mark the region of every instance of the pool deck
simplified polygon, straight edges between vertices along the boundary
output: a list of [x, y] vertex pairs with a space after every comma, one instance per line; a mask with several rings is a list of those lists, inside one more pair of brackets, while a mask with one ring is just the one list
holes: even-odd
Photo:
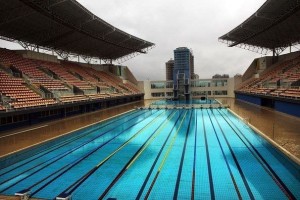
[[269, 108], [262, 107], [231, 98], [220, 98], [219, 101], [224, 104], [228, 104], [231, 110], [242, 118], [248, 123], [256, 128], [267, 136], [284, 149], [292, 154], [300, 160], [300, 118], [285, 114], [274, 110]]
[[50, 121], [45, 123], [41, 123], [33, 126], [28, 126], [24, 128], [17, 129], [4, 132], [0, 132], [0, 157], [7, 155], [20, 150], [43, 142], [60, 136], [71, 132], [81, 128], [87, 126], [94, 124], [98, 122], [129, 111], [136, 107], [140, 107], [148, 105], [152, 102], [150, 101], [140, 101], [106, 109], [81, 115], [78, 115], [60, 120]]
[[[145, 100], [138, 102], [111, 108], [95, 112], [73, 117], [67, 118], [63, 120], [57, 120], [28, 127], [0, 133], [0, 157], [43, 142], [60, 136], [81, 128], [115, 116], [133, 109], [136, 107], [148, 106], [152, 101]], [[221, 98], [216, 100], [218, 100], [224, 104], [228, 104], [232, 110], [247, 122], [251, 124], [293, 155], [300, 159], [300, 118], [295, 117], [278, 112], [267, 108], [263, 108], [230, 98]]]
[[[10, 196], [0, 195], [0, 200], [20, 200], [20, 197], [16, 196]], [[34, 198], [30, 198], [30, 200], [40, 200], [35, 198]]]

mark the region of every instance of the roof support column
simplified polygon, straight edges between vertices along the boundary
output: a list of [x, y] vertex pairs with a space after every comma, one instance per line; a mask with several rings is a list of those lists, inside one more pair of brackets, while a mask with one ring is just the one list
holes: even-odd
[[278, 60], [278, 55], [280, 54], [277, 53], [275, 48], [273, 48], [273, 53], [272, 60], [272, 64], [276, 63]]

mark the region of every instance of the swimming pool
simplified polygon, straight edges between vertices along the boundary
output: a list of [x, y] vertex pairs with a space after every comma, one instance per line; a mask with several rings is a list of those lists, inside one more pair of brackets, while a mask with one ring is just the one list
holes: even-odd
[[150, 105], [183, 105], [200, 104], [219, 104], [219, 102], [214, 99], [207, 99], [203, 100], [199, 99], [185, 100], [175, 100], [177, 101], [164, 99], [163, 100], [159, 100], [155, 101]]
[[11, 195], [24, 189], [30, 190], [33, 197], [50, 199], [72, 195], [72, 199], [208, 199], [300, 199], [300, 167], [291, 161], [232, 114], [226, 109], [146, 109], [144, 110], [135, 110], [73, 133], [30, 150], [12, 155], [1, 160], [0, 173], [0, 194]]

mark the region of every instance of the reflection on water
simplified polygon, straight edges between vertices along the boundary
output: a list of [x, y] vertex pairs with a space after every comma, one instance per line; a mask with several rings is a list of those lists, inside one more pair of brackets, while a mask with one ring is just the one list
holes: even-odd
[[253, 125], [284, 148], [299, 158], [300, 158], [300, 119], [292, 116], [281, 113], [268, 108], [261, 107], [246, 103], [242, 101], [231, 98], [220, 98], [219, 101], [223, 104], [228, 104], [233, 111], [243, 118], [248, 122]]
[[[243, 118], [248, 122], [256, 127], [283, 147], [299, 158], [300, 158], [300, 119], [274, 111], [245, 103], [231, 98], [218, 99], [221, 103], [229, 105], [231, 109]], [[27, 127], [27, 129], [43, 126], [45, 126], [34, 130], [19, 133], [19, 134], [8, 136], [0, 139], [0, 156], [52, 138], [79, 128], [102, 120], [130, 110], [137, 106], [138, 107], [147, 106], [154, 101], [142, 101], [134, 103], [120, 106], [78, 116], [68, 118], [63, 120], [59, 120], [38, 125], [34, 127]], [[25, 128], [3, 133], [1, 135], [11, 134], [26, 130]]]

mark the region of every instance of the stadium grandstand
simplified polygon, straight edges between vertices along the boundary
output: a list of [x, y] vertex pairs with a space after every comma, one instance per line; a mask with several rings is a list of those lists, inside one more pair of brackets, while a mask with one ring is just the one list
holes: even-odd
[[[300, 1], [286, 1], [268, 0], [252, 15], [244, 22], [229, 32], [219, 38], [219, 42], [227, 43], [230, 48], [235, 46], [260, 53], [265, 54], [272, 51], [273, 55], [255, 59], [243, 75], [243, 81], [239, 88], [235, 91], [236, 98], [259, 105], [274, 108], [274, 109], [291, 115], [300, 116], [300, 51], [291, 52], [291, 47], [299, 44], [300, 40], [300, 26], [299, 22], [300, 8]], [[289, 49], [290, 53], [279, 55]]]
[[[261, 53], [273, 52], [272, 56], [255, 58], [243, 75], [237, 74], [233, 77], [217, 74], [209, 79], [199, 79], [194, 73], [194, 56], [186, 46], [174, 50], [174, 70], [178, 80], [156, 81], [137, 81], [128, 67], [114, 64], [148, 52], [154, 44], [119, 30], [93, 14], [75, 0], [0, 0], [0, 39], [20, 44], [25, 49], [19, 50], [0, 48], [0, 199], [7, 200], [31, 199], [80, 200], [106, 199], [110, 200], [133, 199], [300, 199], [300, 65], [300, 51], [283, 54], [288, 48], [300, 43], [300, 0], [267, 0], [258, 11], [236, 28], [218, 39], [231, 47], [237, 46]], [[173, 99], [175, 92], [188, 98]]]
[[[83, 113], [143, 99], [143, 93], [138, 89], [136, 80], [127, 67], [112, 65], [113, 61], [121, 62], [139, 54], [144, 53], [153, 48], [154, 44], [129, 34], [109, 24], [93, 14], [75, 0], [65, 1], [47, 1], [15, 0], [7, 1], [1, 0], [0, 25], [0, 38], [4, 40], [19, 43], [26, 50], [16, 50], [0, 49], [0, 89], [1, 99], [0, 103], [1, 121], [0, 129], [3, 130], [24, 125], [34, 124], [49, 119], [61, 118], [79, 113]], [[68, 61], [68, 57], [78, 56], [78, 60], [83, 60], [88, 63], [73, 62]], [[93, 59], [104, 63], [96, 65], [90, 64]], [[48, 54], [41, 53], [42, 49]]]

